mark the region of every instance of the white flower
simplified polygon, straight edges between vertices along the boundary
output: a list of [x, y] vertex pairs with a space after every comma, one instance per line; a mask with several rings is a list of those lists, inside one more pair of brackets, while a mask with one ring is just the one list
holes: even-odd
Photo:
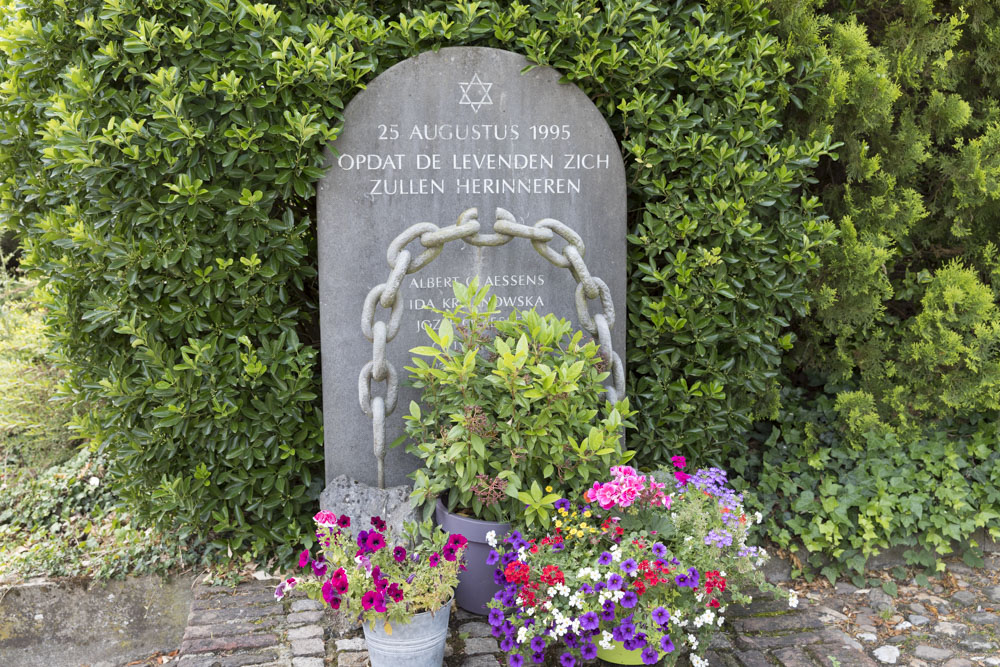
[[689, 659], [693, 667], [709, 667], [708, 661], [696, 655], [691, 655]]
[[611, 552], [612, 560], [615, 562], [619, 562], [621, 559], [621, 552], [616, 550]]
[[546, 595], [551, 598], [555, 596], [556, 592], [555, 588], [551, 586], [549, 586], [546, 591]]
[[725, 620], [725, 618], [724, 617], [720, 615], [718, 618], [717, 624], [720, 628], [722, 626]]
[[602, 606], [607, 600], [611, 599], [611, 592], [606, 589], [600, 592], [599, 597], [599, 602]]
[[492, 548], [496, 548], [497, 543], [496, 542], [496, 530], [490, 530], [486, 535], [486, 541], [488, 545]]
[[91, 476], [88, 481], [91, 486], [98, 486], [100, 483], [100, 479], [95, 476]]
[[789, 590], [790, 595], [788, 601], [789, 607], [794, 608], [798, 606], [799, 599], [795, 591], [790, 589]]
[[689, 535], [684, 538], [684, 542], [687, 542], [692, 540], [693, 538], [693, 536]]
[[755, 522], [758, 524], [762, 523], [763, 518], [762, 514], [758, 511], [754, 513]]
[[523, 644], [527, 636], [528, 628], [523, 627], [518, 630], [517, 636], [517, 640], [519, 644]]
[[688, 634], [687, 639], [692, 651], [696, 651], [698, 647], [698, 641], [696, 636], [692, 634]]
[[726, 578], [727, 575], [726, 575], [725, 571], [720, 571], [719, 576], [722, 578]]

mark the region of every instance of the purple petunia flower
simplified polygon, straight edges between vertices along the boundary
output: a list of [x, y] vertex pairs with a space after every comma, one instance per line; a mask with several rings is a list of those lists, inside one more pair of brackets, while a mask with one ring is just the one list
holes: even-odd
[[652, 549], [652, 553], [659, 558], [664, 558], [667, 553], [667, 548], [661, 543], [658, 542], [653, 545]]
[[586, 660], [594, 660], [597, 656], [597, 647], [592, 643], [584, 643], [580, 649], [581, 657]]
[[661, 638], [660, 643], [661, 648], [665, 653], [669, 653], [674, 651], [675, 647], [670, 638], [669, 635], [665, 635]]
[[559, 660], [562, 667], [574, 667], [576, 660], [572, 654], [568, 653], [564, 653], [560, 656]]
[[491, 626], [497, 626], [502, 625], [505, 619], [503, 613], [499, 609], [495, 608], [491, 608], [488, 614], [488, 621]]
[[589, 630], [593, 630], [598, 628], [600, 624], [600, 620], [595, 612], [589, 611], [579, 617], [580, 627]]
[[486, 565], [493, 565], [497, 563], [500, 559], [500, 554], [495, 550], [491, 550], [489, 554], [486, 559]]
[[499, 647], [503, 652], [508, 653], [512, 651], [515, 645], [514, 641], [511, 637], [507, 636], [500, 642]]
[[647, 646], [643, 651], [641, 655], [642, 660], [643, 664], [650, 665], [655, 664], [659, 659], [659, 654], [657, 650], [650, 646]]
[[606, 566], [610, 564], [613, 560], [612, 556], [608, 551], [603, 551], [598, 559], [598, 564]]
[[554, 507], [557, 511], [563, 509], [569, 511], [571, 507], [569, 500], [565, 499], [559, 499], [554, 503]]
[[524, 660], [523, 656], [517, 653], [508, 656], [508, 663], [509, 667], [522, 667]]
[[543, 652], [546, 647], [546, 643], [545, 638], [538, 636], [532, 638], [530, 642], [530, 646], [533, 652], [538, 653]]
[[544, 664], [545, 660], [545, 654], [542, 652], [536, 652], [532, 654], [532, 662], [535, 664]]
[[622, 562], [619, 567], [622, 571], [631, 576], [633, 576], [638, 570], [638, 566], [635, 560], [630, 558]]
[[620, 603], [622, 607], [630, 609], [635, 607], [638, 602], [638, 595], [634, 591], [628, 590], [621, 599]]
[[608, 589], [616, 591], [621, 589], [623, 584], [623, 578], [616, 573], [613, 573], [608, 577], [607, 584]]
[[664, 607], [660, 606], [653, 610], [652, 615], [653, 620], [658, 624], [665, 627], [669, 622], [670, 618], [669, 612]]
[[585, 583], [581, 585], [579, 590], [581, 593], [588, 594], [594, 594], [594, 589], [589, 583]]

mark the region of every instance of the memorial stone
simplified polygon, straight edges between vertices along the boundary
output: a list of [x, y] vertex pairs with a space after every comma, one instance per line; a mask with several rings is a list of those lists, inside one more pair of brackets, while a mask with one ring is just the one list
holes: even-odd
[[[329, 171], [320, 183], [318, 197], [318, 236], [326, 481], [341, 475], [372, 485], [377, 482], [371, 422], [358, 405], [358, 373], [372, 357], [372, 343], [362, 335], [361, 316], [366, 294], [389, 277], [387, 249], [400, 232], [421, 221], [444, 227], [455, 225], [464, 210], [477, 208], [482, 233], [491, 233], [498, 207], [510, 212], [519, 224], [532, 225], [546, 217], [563, 222], [582, 237], [586, 250], [584, 258], [592, 274], [606, 281], [619, 316], [611, 333], [614, 350], [625, 360], [625, 273], [626, 185], [620, 149], [601, 113], [579, 88], [562, 82], [553, 68], [533, 67], [520, 55], [490, 48], [458, 47], [423, 54], [400, 63], [378, 76], [347, 105], [343, 127], [328, 155]], [[386, 359], [395, 367], [401, 387], [395, 412], [385, 419], [387, 444], [402, 434], [403, 415], [418, 392], [406, 386], [412, 347], [428, 344], [424, 325], [437, 326], [438, 317], [426, 308], [448, 309], [455, 304], [451, 284], [477, 276], [497, 297], [504, 317], [514, 309], [556, 313], [580, 328], [575, 305], [576, 282], [569, 271], [549, 263], [525, 239], [515, 238], [501, 247], [475, 247], [460, 241], [448, 242], [434, 262], [404, 278], [399, 293], [403, 310], [399, 333], [387, 345]], [[385, 486], [404, 484], [417, 462], [400, 447], [386, 450]], [[418, 239], [406, 246], [414, 256], [424, 250]], [[550, 244], [557, 252], [567, 243], [557, 235]], [[385, 394], [384, 383], [372, 383], [372, 392]], [[388, 311], [376, 305], [380, 320], [389, 321]]]

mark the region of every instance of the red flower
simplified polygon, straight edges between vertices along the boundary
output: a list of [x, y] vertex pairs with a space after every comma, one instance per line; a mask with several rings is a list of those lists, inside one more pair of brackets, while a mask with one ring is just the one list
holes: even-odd
[[519, 561], [512, 561], [505, 569], [504, 574], [507, 581], [513, 583], [526, 584], [529, 580], [530, 569], [528, 565]]
[[720, 605], [719, 600], [714, 598], [709, 601], [709, 602], [707, 606], [711, 608], [718, 608]]
[[638, 594], [641, 595], [646, 592], [646, 585], [640, 580], [636, 580], [633, 582], [633, 586]]
[[553, 565], [548, 565], [543, 569], [543, 573], [540, 578], [542, 582], [551, 585], [562, 584], [566, 581], [564, 575], [558, 567]]

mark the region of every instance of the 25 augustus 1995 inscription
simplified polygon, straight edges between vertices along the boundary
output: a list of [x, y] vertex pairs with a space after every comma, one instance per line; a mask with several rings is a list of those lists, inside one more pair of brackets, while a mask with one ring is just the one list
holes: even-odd
[[[464, 209], [477, 208], [483, 233], [490, 233], [497, 207], [510, 211], [519, 223], [530, 225], [545, 217], [565, 222], [583, 238], [589, 270], [609, 285], [615, 306], [624, 312], [626, 211], [624, 170], [618, 144], [598, 109], [576, 86], [559, 83], [560, 74], [549, 68], [530, 68], [523, 56], [495, 49], [460, 47], [426, 53], [400, 63], [378, 76], [346, 106], [344, 125], [328, 156], [329, 171], [319, 185], [318, 224], [325, 438], [327, 481], [341, 473], [370, 484], [376, 482], [370, 420], [359, 410], [356, 375], [372, 355], [371, 343], [361, 333], [361, 310], [368, 291], [388, 278], [388, 245], [401, 232], [418, 221], [453, 226]], [[575, 282], [567, 270], [554, 267], [521, 238], [499, 247], [474, 247], [458, 241], [447, 243], [439, 257], [425, 268], [406, 277], [400, 291], [404, 310], [399, 334], [387, 345], [387, 360], [399, 371], [403, 384], [411, 348], [426, 343], [423, 325], [437, 326], [437, 317], [428, 309], [453, 307], [452, 282], [477, 276], [497, 296], [502, 312], [534, 308], [570, 319], [579, 328], [574, 305]], [[399, 447], [386, 455], [386, 485], [401, 484], [416, 464]], [[386, 440], [392, 442], [402, 431], [401, 413], [417, 393], [403, 386], [400, 390], [397, 412], [386, 421]], [[612, 332], [613, 346], [624, 356], [624, 316]], [[423, 250], [416, 240], [409, 250]]]

